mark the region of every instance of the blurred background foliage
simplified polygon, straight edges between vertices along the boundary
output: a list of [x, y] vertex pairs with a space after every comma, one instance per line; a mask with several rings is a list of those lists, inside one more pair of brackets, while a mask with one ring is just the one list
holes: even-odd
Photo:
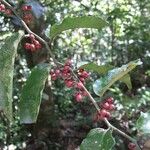
[[[104, 97], [113, 96], [117, 107], [115, 112], [112, 115], [111, 122], [118, 127], [133, 137], [138, 135], [139, 142], [143, 143], [143, 135], [141, 135], [135, 127], [135, 123], [141, 111], [145, 112], [149, 111], [150, 101], [150, 18], [150, 0], [94, 0], [40, 0], [41, 1], [31, 0], [26, 2], [31, 4], [35, 3], [39, 5], [33, 5], [35, 8], [33, 13], [36, 17], [36, 21], [31, 27], [32, 30], [47, 39], [48, 33], [52, 24], [61, 22], [65, 17], [70, 16], [95, 15], [103, 18], [108, 21], [108, 26], [101, 31], [93, 29], [82, 29], [70, 30], [62, 33], [59, 37], [55, 38], [52, 50], [58, 60], [62, 62], [69, 58], [72, 58], [76, 67], [78, 63], [83, 61], [94, 62], [99, 65], [110, 64], [117, 67], [136, 59], [142, 59], [143, 65], [131, 72], [131, 80], [133, 85], [133, 89], [130, 92], [124, 83], [116, 83], [107, 93]], [[105, 127], [104, 123], [93, 123], [93, 116], [95, 111], [87, 99], [81, 104], [76, 103], [73, 98], [74, 91], [65, 87], [63, 81], [57, 81], [51, 85], [51, 90], [53, 102], [53, 114], [49, 113], [49, 107], [47, 108], [42, 104], [38, 123], [34, 125], [20, 125], [18, 115], [18, 106], [20, 91], [22, 86], [30, 72], [31, 67], [28, 62], [22, 46], [20, 44], [16, 61], [14, 80], [14, 94], [13, 98], [14, 114], [14, 123], [9, 126], [8, 127], [6, 118], [1, 114], [0, 125], [0, 147], [3, 149], [24, 149], [44, 149], [42, 150], [51, 149], [56, 150], [60, 149], [69, 150], [76, 149], [91, 128], [96, 127]], [[0, 46], [2, 45], [5, 38], [18, 29], [19, 26], [14, 17], [9, 18], [0, 13]], [[91, 72], [91, 77], [86, 86], [98, 102], [102, 101], [92, 92], [92, 82], [101, 76]], [[117, 135], [113, 135], [117, 138], [116, 150], [126, 150], [127, 148], [125, 143], [129, 142]], [[21, 5], [23, 1], [16, 1], [12, 1], [14, 6]], [[33, 66], [37, 64], [39, 60], [35, 60]], [[40, 125], [44, 123], [44, 129]], [[42, 11], [38, 11], [39, 7]], [[34, 59], [38, 59], [36, 56]], [[48, 114], [46, 112], [48, 108]], [[36, 134], [32, 132], [37, 132]]]

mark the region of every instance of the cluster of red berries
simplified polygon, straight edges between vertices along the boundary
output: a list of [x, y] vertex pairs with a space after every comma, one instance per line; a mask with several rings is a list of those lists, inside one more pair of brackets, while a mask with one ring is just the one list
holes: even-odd
[[33, 34], [29, 34], [28, 38], [29, 37], [31, 41], [31, 43], [25, 43], [24, 48], [33, 52], [37, 50], [37, 49], [41, 49], [42, 47], [42, 46], [38, 40], [36, 40], [34, 35]]
[[2, 12], [7, 15], [12, 15], [12, 11], [11, 10], [6, 8], [5, 5], [0, 2], [0, 12]]
[[136, 150], [136, 145], [134, 143], [130, 142], [128, 145], [128, 149], [131, 150]]
[[110, 118], [111, 117], [110, 112], [111, 111], [115, 109], [114, 100], [111, 96], [110, 98], [106, 99], [105, 102], [102, 103], [101, 106], [102, 109], [98, 112], [97, 113], [94, 119], [95, 121], [102, 120], [105, 118]]
[[22, 10], [24, 14], [23, 15], [23, 19], [25, 22], [25, 23], [29, 24], [33, 19], [33, 15], [31, 14], [32, 6], [28, 5], [24, 5], [21, 7], [21, 11]]
[[85, 84], [86, 79], [90, 78], [89, 77], [89, 73], [83, 69], [79, 69], [77, 72], [78, 77], [80, 81], [76, 81], [76, 78], [75, 80], [72, 74], [72, 62], [69, 58], [69, 60], [67, 60], [64, 66], [60, 68], [52, 69], [50, 72], [51, 78], [52, 80], [56, 80], [58, 78], [62, 78], [64, 81], [65, 85], [69, 88], [75, 88], [76, 90], [75, 96], [75, 100], [78, 102], [82, 102], [84, 97], [88, 95], [87, 94], [83, 88], [83, 84]]

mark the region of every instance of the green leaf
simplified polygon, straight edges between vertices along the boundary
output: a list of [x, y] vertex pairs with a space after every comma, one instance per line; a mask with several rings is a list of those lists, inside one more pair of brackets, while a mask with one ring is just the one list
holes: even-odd
[[92, 16], [83, 16], [81, 17], [68, 17], [63, 20], [61, 24], [56, 24], [51, 27], [50, 32], [50, 37], [53, 38], [62, 32], [70, 29], [83, 28], [92, 28], [99, 29], [99, 30], [106, 26], [107, 24], [107, 22], [101, 18], [100, 17]]
[[20, 99], [20, 103], [19, 107], [20, 111], [20, 119], [21, 123], [28, 123], [26, 124], [34, 123], [36, 122], [39, 111], [40, 106], [41, 102], [42, 94], [45, 84], [47, 78], [50, 70], [50, 66], [49, 68], [48, 64], [39, 64], [39, 65], [33, 68], [29, 77], [26, 82], [26, 83], [23, 88], [22, 91]]
[[[109, 65], [102, 65], [100, 66], [94, 63], [89, 63], [85, 62], [81, 67], [81, 64], [79, 68], [81, 68], [91, 71], [96, 72], [102, 75], [106, 74], [108, 71], [114, 68], [113, 66], [108, 64]], [[129, 74], [127, 74], [121, 78], [120, 81], [124, 82], [128, 87], [130, 89], [132, 89], [131, 79]]]
[[[138, 65], [140, 65], [143, 63], [139, 60], [134, 60], [136, 61], [132, 61], [127, 64], [122, 66], [123, 67], [116, 68], [112, 70], [108, 71], [109, 72], [105, 75], [107, 76], [104, 76], [101, 78], [95, 81], [93, 85], [93, 89], [95, 93], [96, 94], [100, 96], [104, 96], [103, 95], [116, 81], [121, 79], [122, 81], [122, 78], [126, 75]], [[128, 82], [124, 80], [125, 82], [125, 83], [129, 84], [128, 83], [130, 84], [129, 80]], [[126, 85], [130, 88], [131, 86], [132, 85]]]
[[143, 132], [144, 133], [150, 133], [150, 112], [144, 113], [142, 112], [139, 118], [136, 123], [136, 125], [137, 129]]
[[12, 119], [12, 102], [13, 80], [14, 64], [15, 58], [17, 51], [18, 45], [21, 39], [24, 34], [23, 31], [18, 31], [20, 32], [14, 33], [9, 37], [6, 38], [3, 45], [2, 46], [0, 50], [0, 110], [4, 112], [4, 113], [10, 122]]
[[112, 136], [112, 131], [110, 129], [106, 130], [105, 130], [101, 128], [97, 128], [93, 129], [89, 132], [87, 136], [82, 142], [80, 146], [80, 150], [110, 150], [114, 147], [115, 143], [115, 141], [113, 137]]
[[102, 75], [106, 74], [110, 69], [115, 68], [111, 65], [102, 65], [100, 66], [94, 63], [87, 63], [89, 64], [85, 64], [79, 67], [85, 69], [95, 72], [96, 72]]
[[130, 89], [131, 91], [132, 87], [131, 78], [129, 74], [127, 74], [125, 75], [119, 80], [125, 83], [127, 85], [128, 89]]

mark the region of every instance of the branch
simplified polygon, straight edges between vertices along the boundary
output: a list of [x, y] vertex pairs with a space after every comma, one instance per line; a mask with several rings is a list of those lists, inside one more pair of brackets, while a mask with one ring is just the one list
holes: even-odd
[[[32, 34], [40, 41], [44, 44], [46, 48], [49, 52], [49, 54], [53, 60], [56, 65], [60, 66], [64, 65], [62, 64], [55, 59], [55, 57], [52, 52], [47, 42], [42, 38], [30, 30], [29, 28], [19, 15], [18, 15], [16, 11], [9, 3], [4, 0], [1, 0], [1, 2], [5, 4], [14, 14], [20, 21], [25, 30], [30, 34]], [[137, 150], [141, 150], [141, 149], [138, 144], [136, 140], [126, 134], [117, 128], [115, 127], [105, 118], [104, 121], [107, 125], [110, 128], [117, 132], [121, 135], [126, 138], [130, 141], [131, 141], [136, 144], [136, 146]], [[95, 100], [91, 95], [84, 85], [82, 84], [83, 89], [84, 89], [88, 96], [90, 100], [98, 112], [99, 110], [100, 112], [100, 108]], [[72, 73], [73, 75], [76, 79], [76, 80], [80, 81], [77, 76], [72, 69]]]

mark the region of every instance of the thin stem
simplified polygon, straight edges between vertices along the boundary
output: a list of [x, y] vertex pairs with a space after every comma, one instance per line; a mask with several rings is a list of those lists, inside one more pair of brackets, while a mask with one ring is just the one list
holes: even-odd
[[[56, 65], [60, 66], [64, 65], [62, 64], [55, 59], [55, 57], [52, 52], [49, 45], [48, 44], [45, 40], [30, 30], [28, 26], [26, 24], [17, 13], [15, 9], [7, 2], [5, 0], [1, 0], [8, 8], [12, 10], [12, 11], [20, 21], [24, 28], [29, 34], [33, 34], [36, 38], [44, 44], [47, 50], [48, 50], [51, 57]], [[137, 143], [136, 140], [126, 134], [117, 128], [115, 127], [105, 118], [104, 121], [107, 125], [110, 128], [117, 132], [124, 137], [136, 144], [136, 146], [137, 150], [141, 150], [141, 149]], [[100, 111], [100, 108], [95, 100], [83, 84], [82, 85], [83, 89], [84, 89], [88, 96], [90, 100], [95, 107], [98, 112]], [[76, 79], [76, 80], [80, 81], [77, 76], [72, 69], [72, 73], [73, 75]]]

